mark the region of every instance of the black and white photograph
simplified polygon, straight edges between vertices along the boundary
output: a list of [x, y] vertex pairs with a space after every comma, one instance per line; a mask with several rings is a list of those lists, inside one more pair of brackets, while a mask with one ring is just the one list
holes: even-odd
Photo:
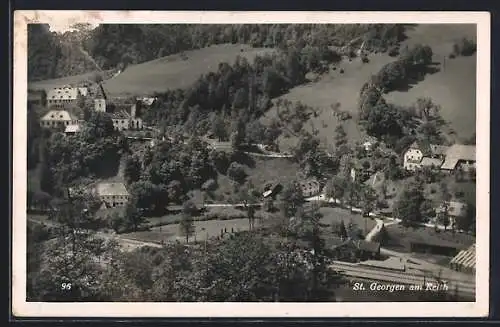
[[349, 12], [148, 12], [24, 11], [14, 13], [14, 77], [13, 314], [64, 316], [290, 316], [483, 316], [488, 314], [489, 206], [490, 14], [475, 12]]

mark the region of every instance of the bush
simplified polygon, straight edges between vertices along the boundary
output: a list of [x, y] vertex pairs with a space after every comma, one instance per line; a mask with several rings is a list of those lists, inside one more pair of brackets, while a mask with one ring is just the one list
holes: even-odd
[[341, 70], [339, 71], [342, 75], [344, 73], [344, 69], [340, 69]]
[[397, 46], [393, 46], [395, 47], [390, 48], [388, 54], [389, 56], [393, 57], [397, 57], [399, 54], [399, 47]]
[[448, 57], [450, 58], [448, 59], [453, 59], [457, 56], [453, 53], [452, 53], [451, 54], [450, 53]]

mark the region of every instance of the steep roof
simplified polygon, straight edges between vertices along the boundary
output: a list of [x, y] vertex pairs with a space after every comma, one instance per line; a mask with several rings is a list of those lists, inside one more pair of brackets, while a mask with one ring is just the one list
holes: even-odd
[[468, 249], [460, 251], [450, 262], [450, 264], [458, 265], [462, 266], [466, 268], [470, 268], [475, 269], [476, 267], [476, 248], [475, 244], [471, 245]]
[[71, 115], [68, 111], [64, 110], [50, 110], [49, 112], [44, 115], [41, 119], [43, 121], [67, 121], [76, 120], [76, 118]]
[[448, 148], [445, 154], [445, 161], [441, 168], [444, 169], [450, 169], [448, 170], [454, 169], [459, 160], [463, 160], [474, 161], [476, 160], [476, 149], [475, 145], [454, 144]]
[[122, 195], [124, 196], [129, 195], [129, 193], [126, 188], [124, 184], [125, 183], [98, 183], [96, 187], [96, 191], [98, 196], [118, 195]]
[[50, 90], [47, 94], [47, 100], [75, 100], [78, 98], [79, 92], [78, 88], [66, 87], [62, 87], [58, 88], [55, 88]]
[[104, 89], [102, 84], [100, 82], [95, 89], [94, 98], [97, 99], [107, 99], [107, 97]]
[[448, 149], [448, 147], [447, 146], [432, 144], [422, 140], [416, 140], [410, 145], [409, 149], [417, 149], [421, 151], [422, 151], [423, 155], [426, 156], [437, 155], [441, 155], [445, 154]]

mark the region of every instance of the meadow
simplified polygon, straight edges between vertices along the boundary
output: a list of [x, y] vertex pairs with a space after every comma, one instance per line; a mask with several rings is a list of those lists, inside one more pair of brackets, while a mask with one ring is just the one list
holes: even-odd
[[[408, 39], [403, 42], [402, 47], [407, 46], [411, 47], [417, 44], [426, 44], [431, 46], [434, 54], [433, 59], [438, 65], [440, 71], [431, 75], [427, 75], [423, 80], [404, 91], [394, 91], [384, 96], [388, 102], [408, 107], [420, 97], [430, 97], [433, 101], [441, 106], [441, 113], [444, 119], [450, 123], [450, 128], [456, 132], [456, 137], [461, 139], [468, 138], [475, 132], [476, 102], [476, 55], [448, 59], [455, 41], [463, 37], [475, 40], [475, 25], [447, 24], [429, 24], [410, 27], [407, 33]], [[351, 61], [344, 60], [338, 64], [335, 70], [331, 69], [316, 81], [293, 88], [286, 94], [281, 97], [294, 102], [299, 101], [318, 110], [317, 117], [312, 116], [304, 125], [304, 129], [310, 132], [313, 128], [318, 131], [318, 137], [328, 147], [333, 144], [335, 127], [340, 123], [334, 115], [331, 106], [340, 103], [340, 110], [349, 112], [353, 118], [342, 123], [350, 143], [364, 138], [364, 132], [356, 122], [358, 97], [361, 88], [371, 75], [375, 74], [386, 64], [397, 59], [381, 53], [369, 55], [369, 62], [363, 64], [360, 59], [356, 58]], [[293, 135], [288, 137], [281, 135], [279, 141], [280, 148], [285, 150], [297, 143], [297, 137]], [[262, 123], [267, 123], [272, 119], [277, 117], [277, 109], [273, 106], [262, 119]]]
[[143, 95], [150, 95], [156, 92], [162, 92], [169, 89], [186, 88], [192, 85], [200, 76], [217, 70], [220, 63], [225, 62], [233, 64], [237, 56], [241, 56], [252, 62], [257, 55], [272, 51], [272, 49], [254, 48], [247, 45], [229, 44], [217, 45], [197, 50], [187, 51], [182, 54], [171, 55], [147, 62], [127, 67], [124, 71], [112, 79], [106, 80], [103, 84], [106, 91], [112, 96]]

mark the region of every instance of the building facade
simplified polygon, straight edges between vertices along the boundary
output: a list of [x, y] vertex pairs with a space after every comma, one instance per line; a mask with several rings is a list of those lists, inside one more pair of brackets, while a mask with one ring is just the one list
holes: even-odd
[[79, 123], [79, 120], [75, 117], [71, 115], [68, 111], [64, 110], [51, 110], [42, 117], [40, 123], [41, 127], [55, 129], [60, 128], [64, 128], [69, 125], [74, 125]]
[[130, 198], [130, 195], [126, 188], [124, 183], [100, 183], [96, 185], [96, 194], [102, 202], [106, 204], [107, 207], [116, 207], [125, 206], [128, 202]]
[[78, 106], [78, 101], [84, 96], [80, 92], [78, 88], [66, 86], [62, 87], [51, 89], [47, 94], [46, 100], [48, 108], [61, 109], [67, 109], [72, 108]]

